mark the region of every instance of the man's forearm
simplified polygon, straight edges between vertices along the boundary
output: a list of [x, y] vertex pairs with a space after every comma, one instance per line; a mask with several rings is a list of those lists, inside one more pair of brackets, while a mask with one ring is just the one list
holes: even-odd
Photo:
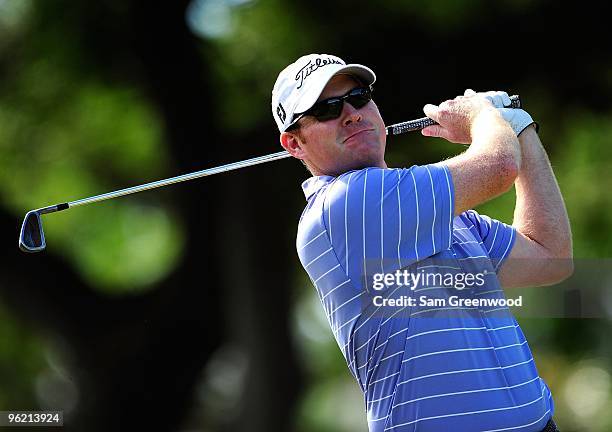
[[519, 143], [513, 131], [497, 112], [484, 112], [472, 123], [471, 134], [472, 141], [469, 148], [461, 154], [443, 162], [450, 169], [455, 191], [454, 215], [458, 215], [497, 196], [508, 191], [514, 183], [519, 172], [521, 161], [521, 153]]
[[519, 174], [515, 183], [517, 197], [514, 215], [513, 225], [523, 234], [547, 249], [552, 258], [572, 258], [572, 240], [570, 224], [564, 201], [552, 169], [547, 155], [533, 126], [529, 126], [519, 137], [522, 156]]

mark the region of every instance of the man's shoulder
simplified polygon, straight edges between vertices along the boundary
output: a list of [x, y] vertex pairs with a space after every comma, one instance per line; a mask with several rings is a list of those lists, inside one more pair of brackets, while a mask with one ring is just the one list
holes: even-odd
[[446, 167], [442, 164], [429, 164], [427, 165], [413, 165], [407, 168], [384, 168], [372, 167], [346, 172], [335, 178], [325, 190], [327, 194], [338, 194], [345, 195], [347, 191], [355, 193], [361, 191], [362, 194], [379, 196], [381, 191], [386, 192], [386, 190], [394, 189], [398, 187], [411, 189], [415, 187], [419, 189], [431, 189], [434, 184], [445, 189], [450, 186], [451, 181]]
[[371, 186], [384, 180], [385, 184], [389, 184], [405, 175], [416, 166], [409, 168], [391, 168], [369, 167], [357, 170], [351, 170], [336, 177], [326, 192], [328, 193], [332, 191], [336, 192], [341, 191], [345, 193], [347, 189], [354, 191], [356, 186], [366, 187]]
[[403, 204], [405, 199], [411, 197], [416, 200], [417, 195], [421, 200], [429, 193], [437, 195], [442, 189], [446, 190], [449, 186], [450, 180], [443, 174], [444, 166], [434, 164], [432, 165], [413, 165], [408, 168], [388, 168], [370, 167], [346, 172], [336, 177], [329, 177], [324, 184], [320, 183], [315, 193], [310, 194], [304, 213], [313, 211], [319, 213], [325, 210], [338, 206], [345, 208], [351, 213], [371, 204], [396, 200], [399, 193]]

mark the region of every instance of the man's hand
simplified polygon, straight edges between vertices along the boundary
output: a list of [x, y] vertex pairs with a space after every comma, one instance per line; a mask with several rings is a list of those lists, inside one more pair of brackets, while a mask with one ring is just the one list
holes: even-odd
[[439, 124], [427, 127], [422, 130], [423, 136], [440, 137], [454, 143], [471, 144], [475, 126], [482, 121], [490, 121], [496, 117], [501, 117], [489, 99], [476, 93], [465, 96], [459, 96], [452, 100], [448, 100], [437, 106], [430, 104], [425, 105], [423, 109], [425, 114]]
[[476, 93], [474, 90], [468, 89], [464, 91], [464, 96], [470, 96], [479, 95], [484, 97], [490, 101], [493, 105], [500, 112], [502, 116], [511, 126], [517, 137], [529, 126], [535, 123], [530, 115], [525, 111], [521, 109], [507, 108], [511, 103], [510, 98], [506, 92], [500, 91], [489, 91]]

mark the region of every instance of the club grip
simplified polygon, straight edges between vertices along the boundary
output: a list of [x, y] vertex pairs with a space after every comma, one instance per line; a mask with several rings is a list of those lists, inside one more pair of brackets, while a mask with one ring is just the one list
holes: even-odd
[[[421, 118], [391, 125], [386, 128], [387, 135], [397, 135], [412, 131], [421, 130], [428, 126], [434, 125], [438, 124], [435, 121], [427, 117]], [[522, 106], [521, 101], [519, 95], [510, 95], [511, 104], [506, 108], [521, 108]]]

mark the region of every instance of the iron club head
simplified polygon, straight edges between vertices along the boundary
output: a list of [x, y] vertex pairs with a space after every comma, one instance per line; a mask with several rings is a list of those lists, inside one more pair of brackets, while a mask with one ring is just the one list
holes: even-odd
[[41, 216], [43, 214], [56, 212], [70, 208], [70, 203], [62, 203], [29, 211], [26, 215], [22, 224], [19, 239], [19, 247], [22, 251], [32, 253], [41, 251], [45, 249], [46, 245]]
[[41, 213], [40, 209], [30, 211], [27, 213], [22, 224], [19, 240], [19, 246], [22, 251], [32, 253], [39, 252], [45, 249], [46, 245], [42, 224]]

